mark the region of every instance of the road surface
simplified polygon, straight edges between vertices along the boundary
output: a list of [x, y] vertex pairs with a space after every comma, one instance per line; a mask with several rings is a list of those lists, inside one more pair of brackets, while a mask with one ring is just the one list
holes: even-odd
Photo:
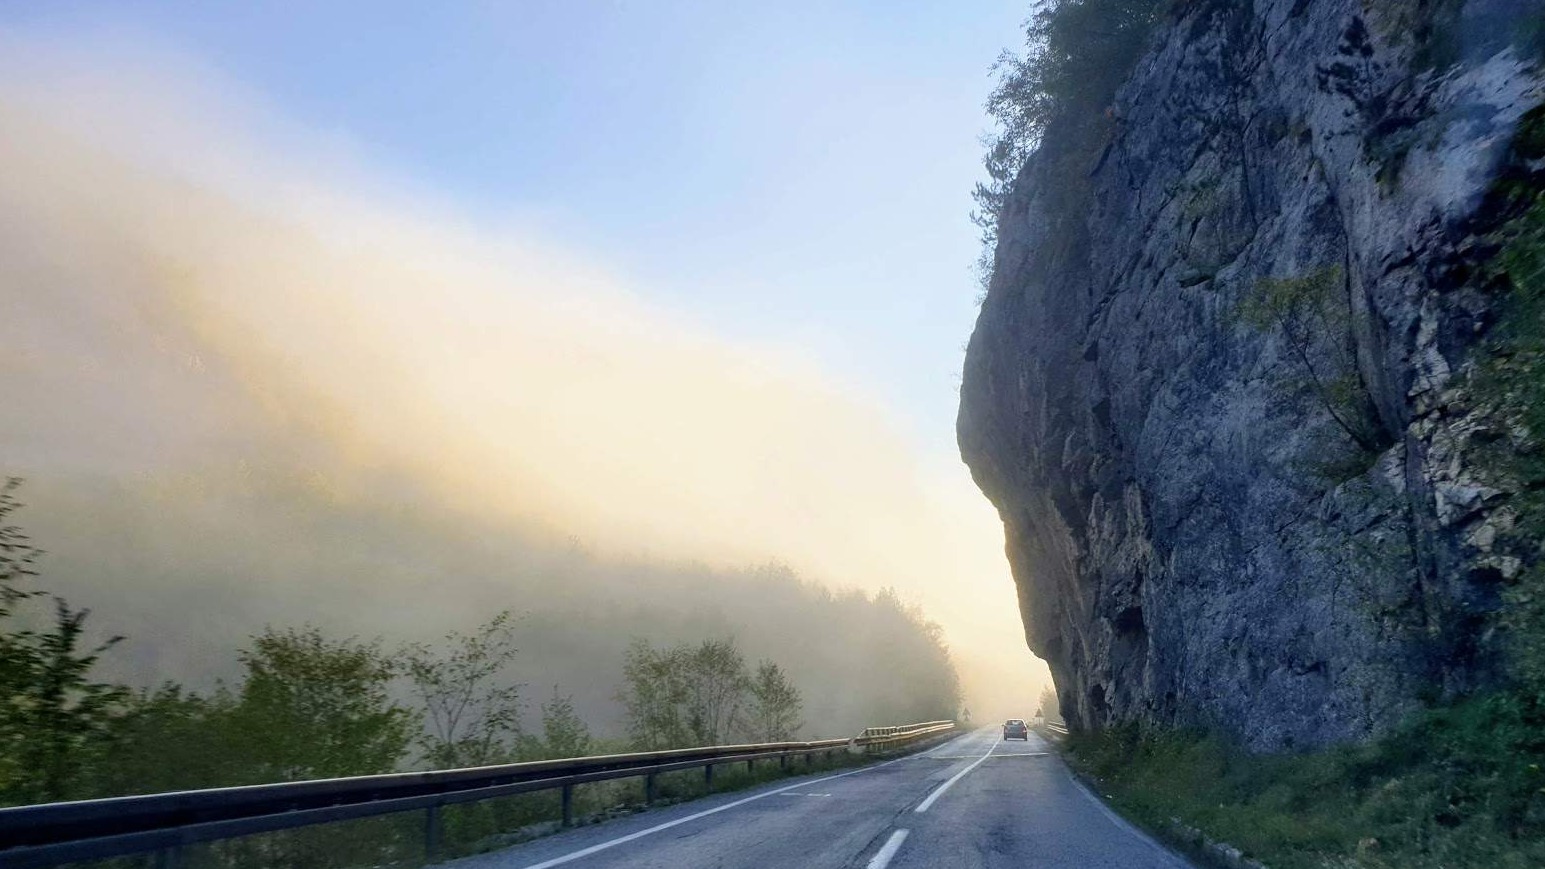
[[998, 727], [965, 734], [925, 752], [856, 769], [785, 779], [757, 788], [715, 796], [570, 831], [504, 850], [452, 862], [454, 869], [546, 869], [563, 865], [587, 869], [689, 869], [696, 866], [741, 869], [856, 867], [863, 869], [918, 869], [932, 866], [965, 869], [1189, 869], [1190, 865], [1122, 820], [1073, 780], [1060, 759], [1033, 732], [1028, 741], [1002, 742]]

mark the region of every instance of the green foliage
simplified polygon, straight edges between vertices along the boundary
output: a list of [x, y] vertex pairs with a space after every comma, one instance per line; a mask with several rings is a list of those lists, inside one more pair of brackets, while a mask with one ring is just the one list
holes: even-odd
[[[997, 222], [1010, 186], [1029, 155], [1041, 147], [1048, 131], [1057, 124], [1059, 155], [1088, 156], [1109, 128], [1111, 102], [1145, 46], [1161, 5], [1157, 0], [1053, 0], [1040, 6], [1026, 22], [1026, 47], [1023, 56], [1004, 51], [993, 68], [999, 79], [985, 106], [997, 125], [984, 159], [988, 180], [977, 185], [973, 195], [979, 208], [971, 217], [982, 228], [984, 246], [990, 251], [996, 242]], [[1048, 178], [1060, 176], [1065, 184], [1083, 176], [1083, 171], [1047, 174]]]
[[[1511, 670], [1517, 680], [1520, 694], [1540, 708], [1545, 709], [1545, 565], [1536, 564], [1525, 571], [1504, 593], [1505, 608], [1500, 621], [1508, 633]], [[1545, 728], [1545, 719], [1540, 725]]]
[[[23, 585], [36, 575], [40, 552], [10, 519], [21, 506], [15, 495], [22, 481], [9, 477], [0, 487], [0, 803], [19, 803], [58, 800], [78, 796], [81, 772], [100, 751], [112, 719], [128, 693], [117, 686], [93, 681], [89, 676], [99, 657], [119, 641], [116, 636], [93, 646], [86, 642], [87, 610], [72, 609], [64, 599], [53, 596], [51, 612], [38, 614], [30, 605], [44, 597], [45, 591]], [[47, 628], [32, 627], [42, 621]]]
[[[1511, 436], [1503, 447], [1482, 454], [1487, 468], [1519, 493], [1513, 499], [1521, 537], [1535, 542], [1545, 538], [1545, 440], [1545, 339], [1545, 194], [1528, 186], [1513, 191], [1523, 212], [1493, 235], [1502, 247], [1488, 278], [1506, 287], [1507, 295], [1499, 306], [1499, 317], [1480, 356], [1473, 382], [1477, 399], [1491, 407]], [[1508, 631], [1512, 669], [1520, 690], [1536, 704], [1545, 705], [1545, 564], [1535, 563], [1504, 589], [1503, 627]], [[1524, 125], [1514, 146], [1526, 153], [1545, 152], [1545, 114], [1537, 111]]]
[[10, 617], [14, 607], [22, 601], [42, 594], [41, 590], [25, 588], [22, 584], [36, 575], [36, 563], [41, 553], [19, 527], [9, 524], [11, 515], [21, 507], [14, 494], [22, 482], [20, 478], [9, 477], [0, 484], [0, 618]]
[[445, 636], [443, 649], [414, 643], [401, 651], [404, 669], [424, 707], [429, 727], [420, 742], [428, 763], [441, 768], [485, 765], [513, 760], [520, 735], [520, 685], [509, 680], [507, 670], [518, 655], [513, 628], [514, 616], [506, 609], [470, 634], [454, 632]]
[[705, 640], [684, 656], [687, 693], [686, 717], [689, 731], [697, 745], [713, 745], [727, 742], [731, 733], [740, 723], [748, 682], [745, 660], [732, 637], [719, 640]]
[[[1494, 276], [1505, 281], [1509, 291], [1485, 350], [1478, 381], [1483, 398], [1499, 406], [1509, 424], [1517, 428], [1530, 440], [1545, 435], [1545, 197], [1538, 197], [1532, 206], [1500, 234], [1505, 243], [1497, 260], [1500, 267]], [[1511, 456], [1507, 471], [1517, 475], [1521, 483], [1531, 488], [1545, 482], [1545, 459], [1539, 447], [1532, 444]]]
[[625, 688], [621, 699], [627, 707], [629, 731], [636, 747], [647, 750], [723, 744], [739, 725], [749, 683], [744, 659], [733, 638], [705, 640], [695, 646], [686, 644], [659, 650], [642, 640], [635, 640], [624, 660]]
[[231, 731], [239, 735], [238, 752], [249, 759], [248, 769], [261, 780], [271, 781], [373, 774], [393, 771], [404, 757], [418, 729], [417, 716], [391, 699], [388, 690], [398, 671], [377, 644], [350, 639], [330, 640], [314, 627], [281, 631], [269, 629], [252, 639], [253, 647], [238, 653], [246, 673], [231, 714]]
[[1121, 809], [1160, 834], [1175, 836], [1174, 821], [1236, 846], [1275, 869], [1318, 869], [1323, 866], [1418, 869], [1460, 866], [1514, 867], [1539, 866], [1545, 859], [1545, 749], [1539, 710], [1510, 695], [1497, 693], [1419, 715], [1396, 732], [1374, 742], [1301, 755], [1255, 756], [1195, 732], [1147, 731], [1132, 726], [1069, 738], [1070, 757]]
[[206, 697], [170, 683], [130, 695], [110, 724], [100, 762], [91, 765], [83, 789], [94, 795], [142, 793], [388, 772], [399, 769], [420, 727], [418, 715], [391, 700], [388, 691], [397, 671], [374, 643], [329, 640], [314, 628], [279, 632], [271, 629], [252, 639], [252, 646], [238, 654], [246, 673], [235, 692], [223, 686]]
[[1350, 327], [1351, 313], [1342, 266], [1332, 265], [1295, 277], [1261, 279], [1243, 296], [1236, 310], [1239, 321], [1255, 330], [1280, 334], [1293, 365], [1300, 371], [1307, 386], [1355, 448], [1351, 455], [1331, 450], [1317, 470], [1331, 482], [1339, 482], [1366, 470], [1372, 460], [1392, 442], [1380, 423], [1367, 390], [1358, 372]]
[[260, 782], [260, 771], [247, 768], [250, 757], [243, 757], [234, 749], [243, 737], [234, 730], [239, 720], [233, 713], [236, 700], [228, 691], [222, 689], [206, 698], [177, 685], [169, 683], [134, 693], [125, 701], [123, 713], [113, 722], [100, 763], [94, 764], [84, 789], [94, 795], [153, 793]]
[[1339, 296], [1346, 275], [1340, 266], [1328, 266], [1301, 276], [1261, 279], [1241, 302], [1238, 311], [1241, 321], [1258, 331], [1279, 327], [1296, 332], [1325, 326], [1329, 318], [1344, 313]]
[[761, 661], [751, 679], [749, 687], [750, 701], [748, 713], [748, 726], [752, 739], [763, 742], [791, 741], [804, 724], [800, 718], [803, 705], [801, 694], [778, 665], [770, 661]]
[[634, 747], [643, 750], [660, 750], [688, 745], [690, 740], [682, 711], [685, 704], [686, 692], [682, 676], [683, 668], [680, 649], [656, 649], [644, 640], [636, 639], [626, 653], [623, 672], [625, 685], [621, 698], [627, 709], [628, 729]]
[[[48, 629], [29, 628], [22, 608], [39, 596], [38, 590], [18, 588], [21, 578], [36, 576], [37, 551], [16, 526], [0, 527], [0, 577], [14, 593], [4, 595], [0, 618], [0, 801], [25, 803], [149, 791], [388, 772], [398, 767], [418, 726], [417, 717], [391, 700], [387, 691], [397, 671], [375, 643], [328, 639], [314, 628], [263, 631], [239, 657], [245, 674], [236, 692], [222, 688], [206, 699], [173, 685], [138, 693], [90, 678], [99, 658], [122, 639], [115, 636], [95, 645], [86, 640], [87, 613], [55, 597]], [[18, 510], [15, 479], [0, 489], [0, 522]]]
[[555, 684], [551, 700], [542, 705], [542, 723], [543, 727], [542, 748], [544, 756], [551, 758], [566, 758], [583, 757], [590, 753], [592, 740], [588, 727], [573, 708], [572, 698], [561, 694]]
[[127, 692], [120, 687], [92, 681], [89, 675], [100, 655], [118, 641], [116, 637], [89, 649], [83, 647], [87, 610], [72, 610], [63, 599], [54, 598], [54, 622], [45, 632], [27, 629], [0, 632], [0, 797], [10, 803], [48, 802], [78, 796], [76, 783], [90, 756], [97, 753]]

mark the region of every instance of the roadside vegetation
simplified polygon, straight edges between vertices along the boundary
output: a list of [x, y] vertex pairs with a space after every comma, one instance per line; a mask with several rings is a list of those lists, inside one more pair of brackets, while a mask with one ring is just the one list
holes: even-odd
[[1238, 848], [1272, 869], [1488, 867], [1510, 869], [1545, 865], [1545, 740], [1534, 701], [1503, 692], [1428, 711], [1377, 742], [1300, 755], [1256, 756], [1200, 732], [1145, 731], [1134, 726], [1069, 737], [1068, 758], [1122, 813], [1183, 848], [1194, 848], [1196, 833]]
[[[94, 641], [88, 613], [47, 592], [41, 583], [43, 553], [17, 523], [20, 480], [0, 483], [0, 806], [133, 794], [501, 763], [739, 742], [796, 740], [804, 736], [805, 694], [778, 662], [748, 662], [733, 635], [662, 647], [637, 639], [618, 664], [627, 735], [594, 734], [559, 684], [533, 704], [519, 674], [540, 671], [540, 663], [521, 660], [519, 616], [501, 611], [470, 631], [452, 631], [436, 641], [389, 645], [382, 640], [331, 636], [316, 626], [265, 628], [234, 652], [240, 675], [203, 692], [172, 682], [139, 688], [94, 678], [100, 664], [133, 641], [117, 635]], [[423, 859], [423, 820], [416, 812], [208, 844], [192, 850], [184, 865], [332, 867], [419, 864]], [[538, 793], [444, 808], [441, 857], [488, 849], [554, 830], [560, 810], [557, 793]], [[658, 798], [667, 802], [754, 784], [781, 775], [776, 763], [749, 769], [739, 763], [721, 770], [710, 787], [699, 770], [661, 776]], [[576, 790], [576, 814], [590, 820], [638, 810], [645, 800], [640, 781], [622, 780], [584, 785]], [[959, 700], [952, 668], [939, 691], [911, 702], [920, 719], [952, 717]], [[875, 605], [899, 612], [922, 645], [931, 645], [948, 661], [936, 629], [890, 595], [881, 594]], [[819, 760], [813, 768], [852, 762], [844, 757]]]

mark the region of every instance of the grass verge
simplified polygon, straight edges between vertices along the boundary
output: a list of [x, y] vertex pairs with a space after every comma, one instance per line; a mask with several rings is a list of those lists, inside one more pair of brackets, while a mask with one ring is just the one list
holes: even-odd
[[1201, 733], [1145, 730], [1133, 727], [1070, 736], [1065, 745], [1067, 759], [1121, 812], [1160, 837], [1187, 846], [1179, 827], [1193, 827], [1212, 840], [1226, 842], [1273, 869], [1456, 869], [1463, 866], [1508, 869], [1545, 866], [1545, 717], [1537, 703], [1514, 694], [1493, 694], [1422, 714], [1397, 732], [1375, 742], [1297, 755], [1255, 756]]

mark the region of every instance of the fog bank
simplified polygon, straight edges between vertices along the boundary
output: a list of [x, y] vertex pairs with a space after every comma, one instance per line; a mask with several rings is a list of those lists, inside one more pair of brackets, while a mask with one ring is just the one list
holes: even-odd
[[[690, 317], [648, 306], [602, 267], [494, 220], [469, 220], [444, 203], [371, 176], [345, 147], [266, 118], [260, 102], [187, 62], [126, 51], [88, 59], [5, 36], [0, 82], [0, 374], [2, 471], [28, 477], [29, 522], [51, 554], [50, 583], [136, 638], [147, 674], [181, 677], [207, 659], [177, 633], [228, 638], [268, 621], [335, 620], [351, 630], [402, 632], [517, 597], [515, 609], [554, 610], [574, 587], [590, 608], [607, 581], [626, 576], [635, 604], [677, 575], [736, 600], [732, 568], [779, 558], [830, 586], [896, 587], [944, 625], [974, 704], [994, 704], [1006, 693], [1034, 700], [1039, 684], [1015, 684], [1029, 671], [1001, 553], [1001, 532], [957, 470], [930, 468], [877, 408], [787, 349], [731, 345], [692, 325]], [[573, 570], [575, 541], [590, 566]], [[700, 562], [696, 572], [661, 566]]]

